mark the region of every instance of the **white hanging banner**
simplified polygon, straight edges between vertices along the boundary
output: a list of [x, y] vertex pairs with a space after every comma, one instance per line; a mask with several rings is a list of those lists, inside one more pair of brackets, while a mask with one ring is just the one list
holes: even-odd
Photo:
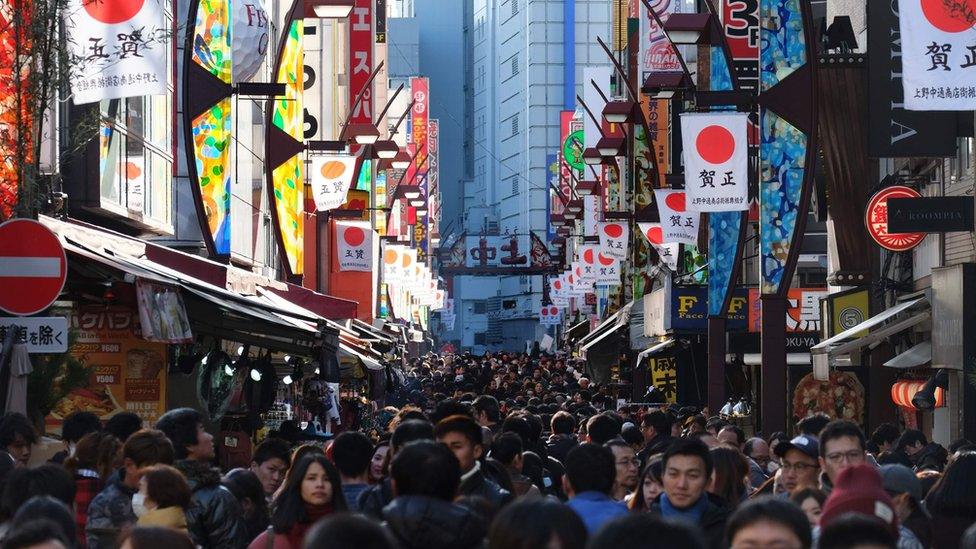
[[663, 235], [663, 243], [683, 243], [697, 246], [699, 228], [700, 212], [696, 211], [686, 211], [686, 195], [685, 190], [655, 189], [655, 197], [658, 208]]
[[374, 232], [366, 222], [336, 222], [337, 255], [339, 271], [357, 271], [372, 272], [373, 268], [372, 246]]
[[580, 280], [587, 284], [592, 284], [596, 282], [597, 270], [597, 256], [601, 250], [598, 245], [583, 245], [579, 247], [579, 262], [581, 269], [580, 276]]
[[597, 236], [598, 226], [601, 216], [601, 197], [592, 195], [587, 195], [582, 198], [584, 203], [583, 210], [583, 220], [584, 236]]
[[976, 110], [976, 23], [970, 2], [949, 2], [942, 0], [898, 0], [898, 10], [901, 39], [902, 78], [904, 94], [904, 107], [909, 110], [925, 111]]
[[384, 243], [383, 260], [383, 279], [386, 284], [391, 284], [399, 282], [402, 272], [400, 268], [401, 258], [403, 247], [397, 245]]
[[681, 113], [681, 123], [683, 154], [685, 173], [686, 205], [688, 210], [706, 212], [739, 211], [748, 210], [748, 113], [724, 112]]
[[561, 312], [559, 308], [554, 305], [550, 305], [541, 307], [539, 314], [540, 325], [557, 325], [561, 323]]
[[659, 223], [638, 223], [641, 232], [657, 252], [660, 258], [660, 262], [673, 272], [677, 271], [678, 260], [680, 251], [680, 244], [663, 242], [663, 232]]
[[87, 0], [69, 0], [63, 11], [65, 26], [68, 32], [68, 44], [70, 59], [70, 86], [75, 104], [87, 104], [102, 100], [149, 95], [165, 95], [167, 91], [167, 55], [170, 50], [168, 38], [172, 30], [165, 26], [162, 0], [148, 0], [128, 2], [111, 2]]
[[351, 155], [329, 156], [310, 156], [309, 179], [317, 212], [323, 212], [338, 208], [345, 202], [352, 183], [353, 176], [355, 171], [356, 157]]
[[619, 259], [626, 259], [628, 252], [629, 230], [629, 224], [622, 222], [602, 222], [598, 224], [598, 232], [600, 239], [600, 251], [605, 255]]
[[607, 286], [620, 285], [621, 281], [621, 277], [620, 260], [600, 253], [598, 254], [597, 263], [598, 263], [596, 285], [599, 286]]

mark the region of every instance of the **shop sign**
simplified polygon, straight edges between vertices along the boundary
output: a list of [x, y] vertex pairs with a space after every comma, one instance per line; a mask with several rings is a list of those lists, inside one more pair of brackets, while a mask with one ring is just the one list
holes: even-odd
[[95, 307], [78, 311], [72, 316], [71, 325], [77, 336], [69, 352], [83, 361], [92, 371], [88, 386], [76, 389], [55, 405], [46, 422], [47, 432], [59, 432], [64, 418], [75, 411], [91, 411], [104, 420], [124, 411], [136, 413], [151, 426], [166, 410], [166, 344], [146, 341], [139, 337], [141, 330], [137, 313], [132, 309]]
[[954, 196], [952, 197], [931, 197], [909, 198], [891, 197], [888, 201], [888, 230], [896, 233], [919, 232], [931, 233], [968, 232], [974, 230], [974, 198], [970, 196]]
[[892, 198], [920, 198], [921, 194], [909, 187], [896, 185], [884, 188], [870, 198], [865, 214], [865, 222], [868, 232], [878, 245], [886, 249], [897, 252], [902, 252], [910, 250], [919, 244], [925, 237], [925, 232], [895, 233], [891, 232], [888, 227], [889, 206], [887, 201]]
[[[830, 321], [826, 331], [828, 337], [854, 327], [870, 317], [869, 309], [870, 297], [869, 290], [863, 289], [836, 294], [830, 294], [826, 299], [830, 317]], [[860, 337], [867, 335], [868, 331], [866, 330], [856, 335]]]
[[28, 352], [33, 354], [56, 353], [63, 353], [67, 351], [68, 336], [67, 319], [63, 317], [0, 317], [0, 343], [6, 341], [8, 332], [13, 326], [21, 327], [21, 342], [26, 344]]
[[[828, 295], [826, 288], [791, 288], [787, 294], [787, 309], [786, 328], [788, 332], [819, 332], [821, 328], [821, 315], [820, 300]], [[759, 289], [749, 289], [748, 326], [749, 332], [761, 332], [761, 302]]]
[[[707, 328], [708, 309], [707, 290], [706, 286], [677, 286], [672, 289], [670, 304], [671, 312], [671, 327], [674, 331], [693, 332], [703, 333]], [[732, 293], [727, 314], [727, 331], [745, 331], [749, 317], [747, 306], [749, 299], [749, 290], [745, 288], [735, 288]]]
[[674, 356], [666, 357], [651, 358], [648, 362], [651, 375], [651, 381], [654, 387], [660, 391], [668, 403], [676, 403], [677, 397], [677, 357]]

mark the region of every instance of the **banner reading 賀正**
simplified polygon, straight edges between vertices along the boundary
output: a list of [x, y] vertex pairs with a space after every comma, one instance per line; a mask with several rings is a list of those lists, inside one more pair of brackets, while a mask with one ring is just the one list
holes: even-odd
[[686, 206], [689, 211], [716, 212], [745, 210], [749, 209], [748, 194], [748, 138], [747, 133], [748, 113], [681, 113], [681, 125], [685, 174]]
[[972, 110], [976, 108], [976, 18], [968, 2], [944, 2], [940, 0], [898, 0], [902, 50], [904, 101], [907, 110], [927, 111]]

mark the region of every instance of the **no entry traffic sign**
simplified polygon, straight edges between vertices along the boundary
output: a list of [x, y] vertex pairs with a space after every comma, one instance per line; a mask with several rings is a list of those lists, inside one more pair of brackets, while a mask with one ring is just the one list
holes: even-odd
[[64, 249], [56, 235], [39, 222], [28, 219], [14, 219], [0, 224], [0, 310], [16, 315], [32, 315], [47, 309], [62, 291], [66, 279], [67, 263]]

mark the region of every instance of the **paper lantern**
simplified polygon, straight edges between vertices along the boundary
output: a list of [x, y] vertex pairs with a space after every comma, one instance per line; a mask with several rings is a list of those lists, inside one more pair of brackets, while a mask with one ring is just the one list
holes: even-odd
[[[924, 387], [926, 381], [901, 381], [893, 384], [891, 391], [891, 397], [893, 402], [898, 405], [912, 410], [916, 409], [912, 402], [913, 397]], [[936, 408], [945, 406], [945, 392], [942, 388], [936, 387], [935, 394]]]

